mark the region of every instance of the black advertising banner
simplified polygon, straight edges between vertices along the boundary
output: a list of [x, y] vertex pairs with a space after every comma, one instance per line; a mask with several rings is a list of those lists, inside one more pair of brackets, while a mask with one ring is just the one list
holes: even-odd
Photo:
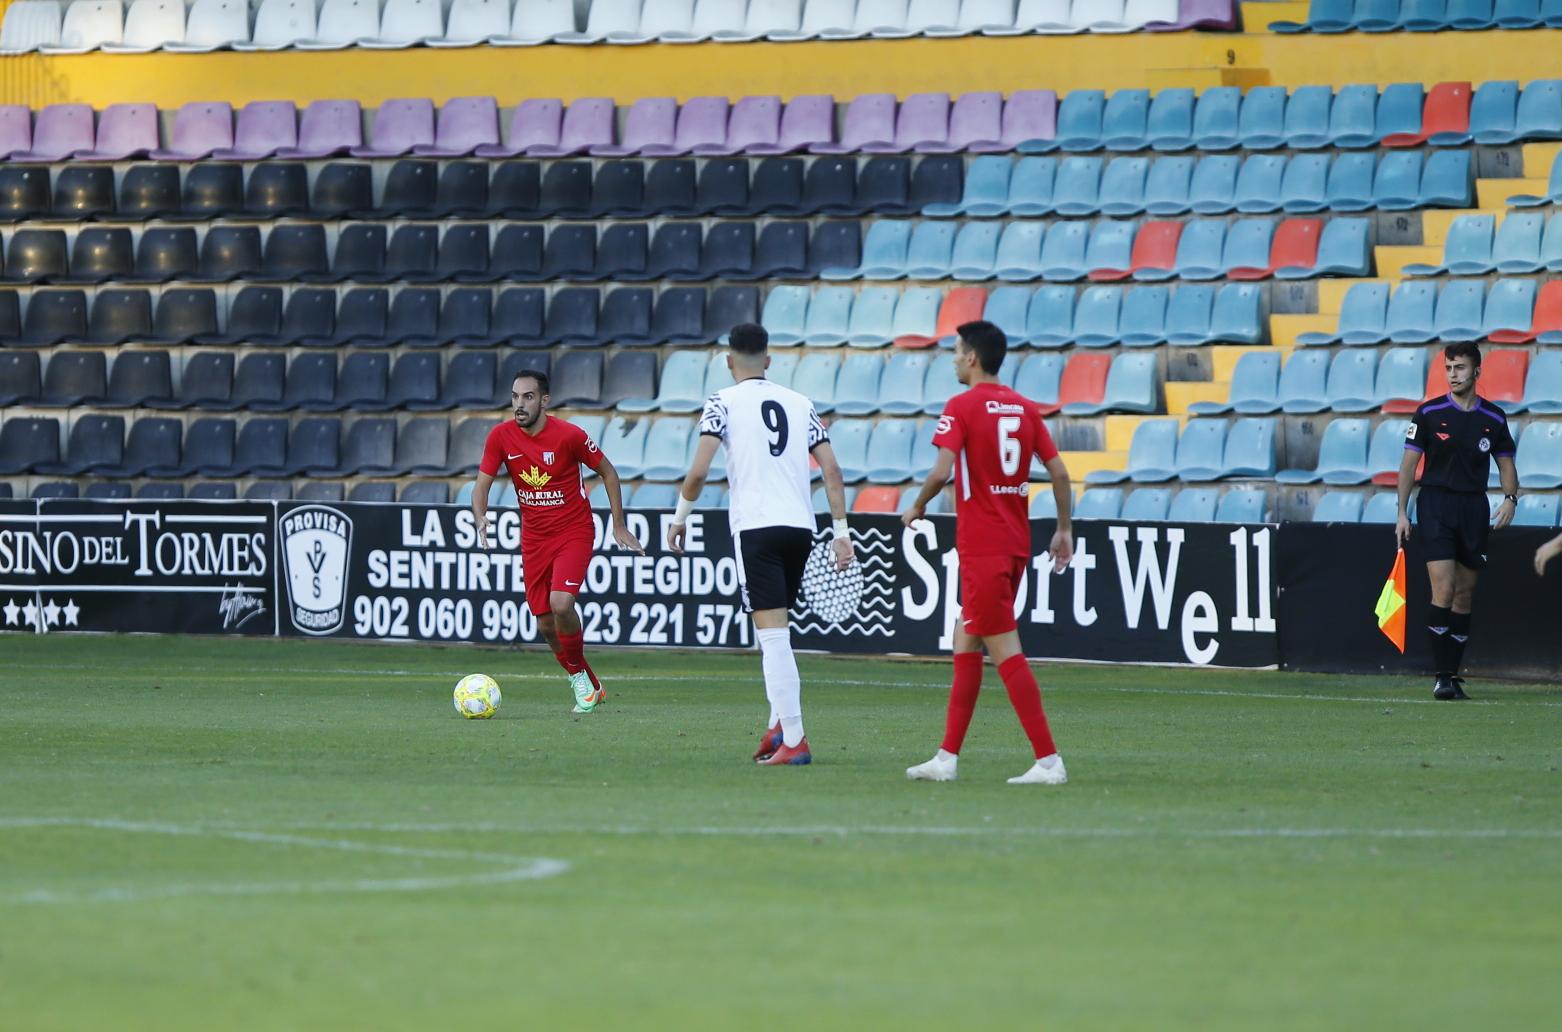
[[[1027, 653], [1037, 657], [1239, 666], [1277, 665], [1272, 560], [1274, 527], [1077, 524], [1075, 564], [1064, 575], [1052, 575], [1045, 552], [1053, 527], [1038, 523], [1033, 528], [1035, 556], [1016, 608]], [[469, 510], [448, 506], [280, 504], [276, 520], [281, 634], [431, 641], [532, 642], [539, 640], [536, 621], [525, 605], [519, 517], [513, 510], [494, 511], [492, 549], [479, 547]], [[958, 610], [959, 572], [952, 517], [937, 517], [907, 529], [893, 516], [853, 516], [859, 562], [844, 572], [834, 570], [827, 534], [819, 532], [793, 619], [799, 647], [839, 652], [934, 655], [949, 651]], [[738, 570], [725, 512], [697, 514], [690, 519], [684, 556], [667, 549], [668, 511], [634, 511], [627, 516], [631, 530], [647, 548], [643, 557], [606, 546], [605, 513], [594, 514], [597, 547], [579, 603], [588, 644], [745, 647], [752, 643], [751, 628], [741, 609]]]
[[0, 513], [0, 627], [44, 633], [74, 630], [135, 632], [275, 634], [272, 511], [270, 503], [124, 502], [50, 500], [9, 504]]
[[[1032, 523], [1032, 559], [1016, 603], [1016, 616], [1026, 654], [1034, 658], [1072, 659], [1255, 667], [1277, 665], [1272, 564], [1274, 528], [1265, 526], [1075, 523], [1075, 560], [1063, 574], [1054, 574], [1047, 551], [1055, 526], [1049, 521]], [[894, 516], [852, 517], [860, 562], [843, 573], [830, 567], [827, 541], [822, 534], [805, 573], [802, 602], [793, 616], [800, 647], [846, 652], [934, 655], [950, 651], [959, 610], [960, 575], [953, 517], [937, 516], [906, 529]]]
[[[1288, 524], [1283, 528], [1276, 573], [1284, 588], [1279, 601], [1281, 652], [1286, 668], [1324, 672], [1430, 674], [1433, 668], [1426, 625], [1430, 588], [1418, 534], [1413, 533], [1406, 549], [1407, 564], [1406, 654], [1402, 656], [1378, 629], [1374, 609], [1395, 557], [1393, 525]], [[1533, 552], [1556, 532], [1544, 529], [1511, 527], [1491, 534], [1487, 565], [1476, 586], [1466, 668], [1476, 674], [1555, 678], [1562, 669], [1562, 635], [1557, 635], [1557, 617], [1562, 599], [1562, 569], [1553, 568], [1543, 580], [1533, 573]]]

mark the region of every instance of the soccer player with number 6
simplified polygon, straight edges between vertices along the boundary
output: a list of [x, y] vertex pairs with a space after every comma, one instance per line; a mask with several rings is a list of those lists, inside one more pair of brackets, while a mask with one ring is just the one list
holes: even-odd
[[1072, 559], [1071, 492], [1068, 474], [1035, 404], [997, 380], [1008, 347], [1004, 332], [989, 322], [979, 321], [961, 325], [953, 359], [959, 381], [969, 388], [948, 401], [932, 441], [939, 447], [934, 465], [914, 503], [901, 515], [907, 527], [924, 517], [925, 507], [954, 475], [962, 611], [954, 642], [954, 674], [942, 746], [931, 760], [906, 769], [912, 780], [951, 781], [956, 778], [958, 757], [981, 689], [983, 646], [993, 662], [1034, 751], [1034, 766], [1007, 783], [1061, 785], [1068, 777], [1053, 741], [1037, 683], [1022, 650], [1014, 612], [1017, 593], [1030, 563], [1029, 478], [1033, 455], [1046, 466], [1057, 505], [1057, 526], [1049, 548], [1055, 572], [1061, 573]]

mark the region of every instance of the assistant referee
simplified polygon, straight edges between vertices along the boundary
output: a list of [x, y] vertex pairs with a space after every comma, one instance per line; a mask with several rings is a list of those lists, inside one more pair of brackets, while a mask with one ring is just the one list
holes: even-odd
[[[1425, 459], [1417, 505], [1417, 527], [1427, 564], [1432, 596], [1428, 619], [1436, 671], [1433, 698], [1440, 700], [1468, 699], [1458, 674], [1470, 632], [1474, 586], [1485, 563], [1490, 528], [1504, 529], [1514, 517], [1519, 484], [1514, 459], [1515, 445], [1502, 410], [1476, 393], [1482, 358], [1479, 347], [1471, 341], [1446, 345], [1443, 353], [1450, 393], [1420, 404], [1406, 433], [1405, 450], [1397, 478], [1398, 497], [1397, 540], [1402, 547], [1412, 532], [1407, 512], [1418, 463]], [[1493, 516], [1485, 493], [1493, 457], [1497, 460], [1504, 499]]]

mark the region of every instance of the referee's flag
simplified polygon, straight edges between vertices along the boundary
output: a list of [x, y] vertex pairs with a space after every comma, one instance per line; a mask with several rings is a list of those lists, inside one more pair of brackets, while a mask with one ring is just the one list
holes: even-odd
[[1402, 655], [1405, 650], [1405, 613], [1407, 593], [1404, 550], [1400, 548], [1397, 552], [1390, 574], [1384, 585], [1375, 608], [1379, 628], [1398, 649]]

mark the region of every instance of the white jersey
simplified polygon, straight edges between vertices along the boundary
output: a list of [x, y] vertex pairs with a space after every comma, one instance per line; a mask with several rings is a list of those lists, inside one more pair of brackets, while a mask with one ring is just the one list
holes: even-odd
[[707, 400], [700, 420], [699, 433], [720, 438], [726, 451], [730, 495], [729, 518], [732, 532], [778, 526], [815, 530], [816, 521], [811, 500], [810, 449], [830, 438], [810, 399], [764, 378], [750, 378], [721, 390]]

